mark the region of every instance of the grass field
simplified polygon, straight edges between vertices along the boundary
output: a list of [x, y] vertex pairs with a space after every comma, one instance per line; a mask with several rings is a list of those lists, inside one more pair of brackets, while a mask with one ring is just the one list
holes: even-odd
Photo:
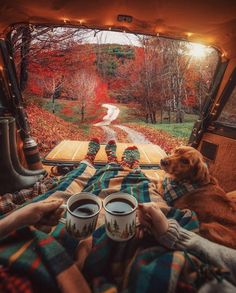
[[149, 127], [156, 129], [165, 131], [169, 133], [175, 137], [182, 138], [189, 138], [190, 135], [194, 124], [194, 122], [186, 122], [184, 123], [179, 123], [167, 124], [163, 124], [149, 125]]
[[[90, 131], [91, 126], [95, 123], [101, 120], [102, 118], [106, 113], [106, 109], [102, 107], [88, 107], [88, 108], [85, 114], [85, 120], [82, 124], [81, 119], [81, 117], [78, 105], [78, 101], [59, 100], [55, 100], [54, 107], [54, 115], [59, 116], [57, 117], [61, 118], [67, 122], [73, 123], [77, 125], [77, 127], [81, 129], [87, 135]], [[53, 109], [53, 105], [51, 99], [40, 98], [38, 97], [34, 97], [30, 99], [30, 101], [38, 105], [49, 112], [52, 113]]]
[[[150, 131], [161, 130], [172, 135], [174, 137], [187, 140], [190, 135], [195, 121], [197, 120], [197, 115], [185, 114], [185, 123], [174, 123], [175, 120], [175, 113], [171, 113], [171, 120], [173, 123], [159, 123], [155, 124], [145, 123], [144, 119], [138, 116], [138, 112], [136, 104], [113, 104], [120, 109], [119, 117], [111, 124], [124, 124], [131, 127], [140, 127], [140, 131], [150, 129]], [[85, 135], [89, 134], [92, 125], [97, 122], [102, 120], [102, 118], [106, 113], [106, 109], [100, 105], [96, 107], [94, 106], [88, 109], [86, 113], [86, 117], [85, 121], [81, 124], [81, 117], [79, 111], [78, 105], [78, 101], [56, 100], [54, 105], [55, 115], [59, 117], [68, 122], [75, 124], [78, 128], [82, 130]], [[51, 113], [53, 108], [52, 101], [48, 99], [36, 97], [37, 98], [32, 97], [30, 101], [37, 104], [46, 110]], [[161, 114], [157, 115], [157, 120], [160, 121], [160, 115]]]
[[[175, 137], [179, 138], [183, 138], [187, 139], [190, 135], [195, 121], [196, 121], [198, 117], [197, 115], [189, 114], [185, 114], [185, 122], [183, 123], [174, 123], [175, 119], [175, 113], [171, 113], [171, 123], [160, 123], [154, 124], [146, 123], [141, 119], [139, 119], [135, 113], [135, 109], [126, 104], [115, 104], [116, 106], [120, 108], [120, 114], [118, 118], [118, 121], [114, 121], [114, 124], [135, 124], [148, 127], [152, 129], [162, 130], [170, 134]], [[160, 115], [161, 114], [157, 115], [157, 120], [161, 121], [160, 120]]]

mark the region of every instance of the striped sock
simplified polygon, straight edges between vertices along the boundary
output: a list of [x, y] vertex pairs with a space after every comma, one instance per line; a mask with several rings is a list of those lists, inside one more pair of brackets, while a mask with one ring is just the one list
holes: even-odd
[[87, 155], [86, 155], [85, 159], [88, 161], [92, 164], [94, 164], [94, 160], [100, 148], [100, 144], [98, 139], [96, 138], [92, 138], [90, 142], [89, 142]]
[[131, 169], [137, 169], [139, 168], [139, 164], [140, 154], [138, 148], [136, 146], [132, 146], [127, 148], [126, 148], [122, 156], [121, 165], [123, 167], [127, 167]]
[[105, 148], [105, 153], [106, 151], [108, 163], [113, 163], [111, 162], [118, 163], [117, 158], [116, 152], [117, 148], [116, 142], [114, 140], [110, 140], [107, 144]]

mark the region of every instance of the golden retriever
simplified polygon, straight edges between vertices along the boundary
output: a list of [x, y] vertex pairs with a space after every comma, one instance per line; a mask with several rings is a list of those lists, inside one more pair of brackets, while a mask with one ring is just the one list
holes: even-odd
[[192, 191], [185, 194], [173, 202], [174, 207], [182, 209], [189, 209], [195, 211], [200, 222], [200, 234], [206, 238], [215, 242], [234, 248], [236, 248], [236, 202], [232, 201], [230, 198], [219, 185], [216, 179], [209, 174], [208, 168], [200, 152], [192, 147], [186, 146], [176, 148], [171, 155], [166, 157], [161, 160], [161, 166], [169, 176], [180, 182], [196, 183], [198, 187]]
[[208, 184], [210, 181], [210, 176], [208, 168], [200, 152], [193, 148], [188, 146], [183, 146], [175, 149], [171, 155], [161, 160], [161, 165], [162, 169], [166, 171], [169, 174], [175, 179], [179, 181], [184, 180], [191, 183]]

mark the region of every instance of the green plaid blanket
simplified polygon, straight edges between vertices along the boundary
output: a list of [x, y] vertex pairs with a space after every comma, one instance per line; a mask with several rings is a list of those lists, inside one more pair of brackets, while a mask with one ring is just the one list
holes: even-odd
[[200, 187], [199, 184], [194, 183], [190, 183], [182, 181], [177, 181], [174, 179], [166, 177], [162, 182], [163, 192], [163, 197], [169, 205], [172, 205], [173, 201], [186, 194]]
[[35, 287], [40, 290], [50, 290], [50, 292], [58, 292], [56, 280], [56, 276], [68, 268], [73, 264], [73, 259], [74, 251], [78, 243], [79, 242], [69, 236], [62, 225], [60, 223], [50, 236], [40, 231], [27, 227], [20, 229], [0, 242], [0, 264], [5, 267], [9, 267], [11, 271], [19, 273], [30, 278], [33, 282]]
[[18, 192], [11, 193], [7, 193], [3, 195], [0, 196], [0, 217], [12, 211], [20, 206], [26, 202], [26, 201], [31, 200], [35, 197], [36, 197], [40, 194], [42, 194], [53, 188], [58, 185], [57, 184], [57, 180], [58, 181], [56, 177], [51, 177], [44, 179], [41, 181], [35, 183], [33, 187], [21, 190]]
[[[105, 228], [101, 227], [93, 234], [93, 249], [86, 261], [84, 269], [84, 274], [91, 285], [94, 292], [126, 292], [134, 292], [138, 293], [149, 292], [175, 292], [180, 283], [180, 275], [186, 264], [186, 257], [184, 252], [176, 251], [170, 251], [158, 245], [154, 239], [149, 236], [141, 240], [135, 238], [123, 243], [115, 242], [108, 238], [105, 232]], [[195, 214], [189, 211], [182, 211], [172, 208], [168, 215], [168, 218], [175, 218], [179, 223], [183, 227], [190, 230], [195, 230], [198, 226]], [[185, 284], [190, 290], [194, 289], [195, 284], [190, 284], [184, 279]]]
[[[116, 243], [107, 237], [103, 226], [96, 230], [93, 236], [93, 249], [86, 262], [84, 272], [85, 276], [95, 292], [104, 292], [108, 289], [123, 290], [134, 292], [175, 292], [169, 288], [176, 288], [180, 274], [186, 262], [184, 252], [176, 252], [166, 251], [163, 247], [159, 247], [153, 240], [147, 238], [141, 241], [133, 239], [125, 243]], [[77, 241], [71, 238], [65, 231], [64, 227], [60, 223], [51, 235], [29, 228], [21, 229], [7, 238], [0, 241], [0, 264], [10, 267], [13, 271], [24, 273], [37, 284], [38, 288], [42, 287], [46, 290], [57, 291], [56, 276], [72, 264]], [[123, 191], [132, 194], [140, 202], [148, 202], [160, 197], [155, 187], [155, 182], [151, 181], [141, 172], [130, 172], [115, 164], [111, 164], [99, 170], [82, 163], [79, 167], [60, 179], [58, 186], [32, 200], [37, 201], [53, 196], [58, 191], [63, 191], [70, 194], [84, 190], [92, 192], [98, 196], [104, 197], [109, 194], [116, 191]], [[192, 212], [172, 209], [168, 216], [176, 219], [186, 229], [193, 230], [198, 228], [196, 217]]]

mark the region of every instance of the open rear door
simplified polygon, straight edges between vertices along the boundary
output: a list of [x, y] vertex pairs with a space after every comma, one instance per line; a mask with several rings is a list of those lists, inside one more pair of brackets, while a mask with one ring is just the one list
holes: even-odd
[[220, 184], [227, 192], [236, 190], [236, 133], [236, 70], [235, 65], [236, 61], [234, 58], [228, 66], [216, 97], [212, 103], [208, 105], [208, 111], [207, 108], [199, 127], [195, 129], [195, 133], [192, 134], [191, 138], [193, 146], [197, 146], [208, 162], [211, 174], [217, 178]]
[[23, 101], [22, 96], [20, 91], [16, 73], [15, 65], [13, 59], [10, 45], [7, 45], [7, 41], [0, 39], [0, 61], [2, 69], [1, 72], [1, 90], [3, 94], [1, 97], [2, 104], [4, 105], [6, 111], [12, 114], [16, 118], [16, 122], [20, 131], [22, 139], [26, 138], [30, 136], [30, 129], [25, 111], [24, 112]]

